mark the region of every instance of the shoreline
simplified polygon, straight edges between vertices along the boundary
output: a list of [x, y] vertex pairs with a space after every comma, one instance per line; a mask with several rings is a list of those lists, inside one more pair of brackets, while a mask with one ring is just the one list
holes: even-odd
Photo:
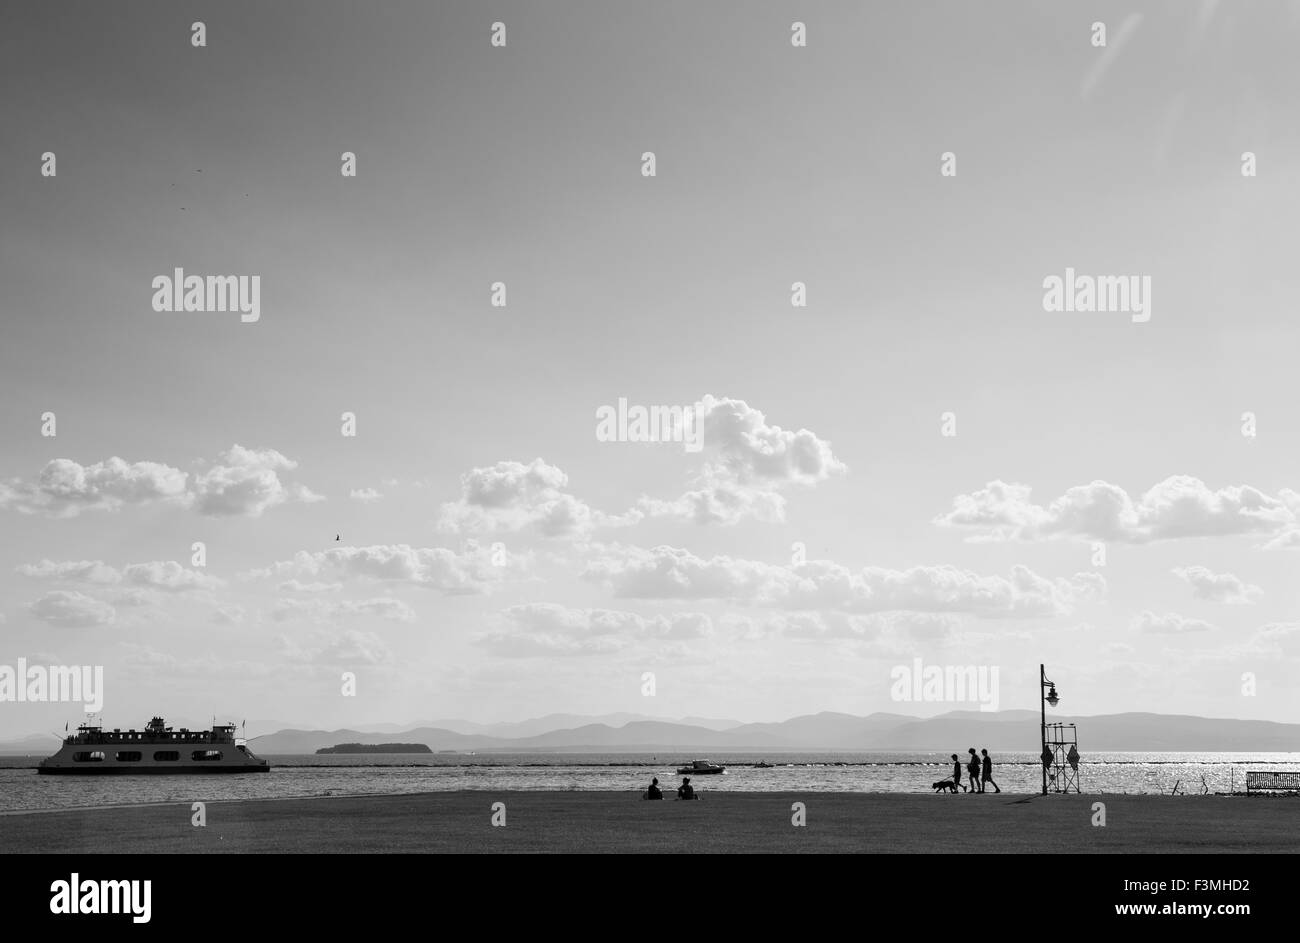
[[[635, 792], [458, 791], [388, 795], [332, 795], [205, 801], [206, 826], [194, 827], [191, 802], [176, 802], [11, 814], [0, 817], [0, 844], [12, 853], [409, 853], [686, 852], [949, 853], [974, 846], [981, 853], [1300, 853], [1300, 802], [1244, 802], [1244, 796], [1077, 795], [993, 794], [971, 802], [968, 797], [869, 793], [775, 793], [705, 792], [699, 802], [646, 802]], [[796, 827], [797, 803], [801, 803], [805, 825]], [[1097, 825], [1098, 804], [1104, 805], [1105, 826]], [[505, 827], [491, 823], [504, 809]]]
[[[476, 795], [497, 794], [503, 790], [480, 789], [426, 790], [407, 792], [348, 792], [231, 798], [197, 799], [210, 805], [269, 802], [308, 801], [333, 799], [400, 798], [420, 796]], [[1121, 798], [1142, 798], [1175, 800], [1220, 798], [1225, 799], [1298, 799], [1285, 794], [1239, 792], [1214, 792], [1203, 794], [1135, 793], [1094, 792], [1061, 796], [1074, 800], [1091, 798], [1102, 800]], [[0, 817], [86, 812], [143, 808], [176, 805], [182, 801], [177, 798], [147, 801], [45, 808], [0, 810]], [[915, 798], [929, 793], [861, 790], [819, 790], [797, 793], [803, 796], [865, 796], [891, 798]], [[561, 792], [553, 789], [506, 790], [509, 794], [530, 795], [566, 794], [599, 796], [610, 795], [634, 795], [634, 791], [616, 792], [600, 789], [574, 789]], [[753, 796], [796, 795], [792, 790], [730, 790], [712, 795]], [[1056, 794], [1025, 793], [1002, 789], [1001, 797], [1050, 801]], [[672, 790], [665, 794], [666, 801], [673, 801]], [[998, 794], [987, 793], [994, 800]]]

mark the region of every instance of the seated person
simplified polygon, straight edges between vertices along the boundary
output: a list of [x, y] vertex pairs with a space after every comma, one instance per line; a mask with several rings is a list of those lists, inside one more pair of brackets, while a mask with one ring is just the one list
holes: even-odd
[[652, 800], [662, 800], [663, 797], [657, 777], [652, 779], [652, 783], [644, 796], [645, 799]]
[[696, 799], [694, 788], [690, 785], [690, 777], [684, 777], [681, 785], [678, 790], [678, 799]]

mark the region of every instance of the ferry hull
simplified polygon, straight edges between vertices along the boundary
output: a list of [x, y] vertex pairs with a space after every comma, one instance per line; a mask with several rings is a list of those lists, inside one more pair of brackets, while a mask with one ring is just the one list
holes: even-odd
[[38, 766], [38, 774], [47, 775], [84, 775], [91, 776], [114, 775], [197, 775], [263, 773], [270, 771], [270, 765], [252, 766], [218, 765], [197, 765], [143, 766], [135, 763], [128, 767], [126, 764], [98, 765], [96, 769], [85, 766], [68, 767], [62, 766], [52, 767]]

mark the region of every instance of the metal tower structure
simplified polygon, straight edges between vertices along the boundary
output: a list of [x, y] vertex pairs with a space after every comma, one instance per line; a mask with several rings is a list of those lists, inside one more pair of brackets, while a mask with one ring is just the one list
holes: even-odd
[[1080, 758], [1077, 748], [1077, 730], [1075, 724], [1053, 723], [1044, 725], [1042, 760], [1046, 785], [1044, 790], [1059, 793], [1081, 793]]

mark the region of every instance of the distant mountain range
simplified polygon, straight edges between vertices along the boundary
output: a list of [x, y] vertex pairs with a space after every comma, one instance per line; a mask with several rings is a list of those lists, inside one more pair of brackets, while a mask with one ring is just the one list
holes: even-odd
[[558, 730], [571, 729], [594, 724], [619, 727], [636, 722], [667, 722], [719, 731], [742, 726], [742, 722], [733, 720], [687, 717], [675, 722], [636, 713], [614, 713], [605, 715], [552, 714], [524, 721], [492, 724], [481, 724], [457, 719], [419, 720], [406, 725], [384, 724], [358, 725], [357, 730], [364, 732], [399, 732], [419, 728], [434, 728], [465, 735], [478, 735], [501, 738], [523, 738], [536, 736]]
[[[886, 751], [964, 753], [969, 746], [1000, 752], [1038, 752], [1039, 716], [1034, 710], [992, 712], [958, 711], [924, 719], [886, 712], [862, 716], [827, 712], [796, 717], [779, 723], [745, 723], [701, 718], [670, 721], [633, 714], [614, 714], [595, 717], [559, 714], [513, 723], [483, 725], [457, 720], [433, 721], [409, 727], [381, 724], [332, 731], [288, 729], [250, 739], [251, 747], [260, 755], [307, 754], [342, 743], [375, 744], [394, 740], [427, 745], [432, 751], [491, 752], [707, 752]], [[1300, 753], [1300, 724], [1145, 713], [1127, 713], [1086, 717], [1055, 716], [1050, 720], [1077, 724], [1082, 752], [1143, 751], [1174, 752], [1278, 751]], [[56, 741], [46, 734], [0, 745], [0, 753], [50, 753]]]

